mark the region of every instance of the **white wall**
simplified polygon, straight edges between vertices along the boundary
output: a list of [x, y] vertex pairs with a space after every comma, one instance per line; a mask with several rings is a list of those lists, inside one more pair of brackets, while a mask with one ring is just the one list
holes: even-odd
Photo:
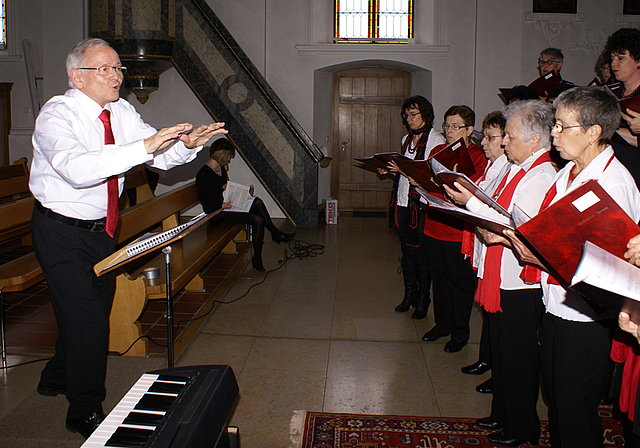
[[[412, 71], [414, 75], [414, 91], [431, 98], [438, 118], [451, 104], [466, 104], [475, 108], [478, 126], [486, 113], [503, 107], [497, 96], [498, 88], [530, 83], [537, 75], [536, 66], [539, 50], [551, 46], [561, 48], [566, 57], [562, 73], [565, 78], [578, 84], [585, 84], [594, 77], [593, 66], [608, 34], [624, 26], [639, 26], [638, 19], [621, 16], [623, 0], [580, 0], [577, 15], [531, 15], [531, 0], [415, 0], [416, 25], [414, 42], [407, 45], [332, 45], [333, 2], [308, 0], [207, 0], [211, 7], [298, 121], [319, 146], [332, 147], [326, 140], [331, 134], [331, 73], [341, 67], [383, 63]], [[17, 22], [17, 40], [31, 39], [37, 76], [45, 78], [38, 84], [45, 99], [66, 89], [64, 58], [68, 50], [83, 37], [83, 0], [9, 0], [15, 3]], [[196, 124], [211, 121], [206, 112], [177, 73], [172, 69], [162, 75], [160, 87], [144, 106], [129, 98], [148, 122], [157, 127], [167, 126], [182, 120]], [[0, 82], [15, 82], [12, 97], [13, 128], [10, 143], [12, 160], [31, 153], [29, 140], [33, 125], [23, 60], [4, 62], [0, 55]], [[161, 191], [194, 174], [205, 159], [205, 155], [183, 170], [163, 176]], [[242, 161], [234, 160], [230, 174], [239, 182], [259, 184]], [[319, 200], [329, 194], [329, 169], [320, 169]], [[277, 216], [283, 216], [272, 201], [267, 200], [270, 212]], [[266, 200], [267, 194], [263, 189], [257, 188], [258, 194]]]

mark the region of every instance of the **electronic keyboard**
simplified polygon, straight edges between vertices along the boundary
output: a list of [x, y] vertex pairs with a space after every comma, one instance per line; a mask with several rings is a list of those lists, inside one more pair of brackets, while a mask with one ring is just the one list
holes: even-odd
[[230, 446], [227, 425], [233, 405], [238, 394], [238, 386], [232, 369], [228, 366], [190, 366], [162, 370], [143, 374], [83, 445], [82, 448], [131, 448], [136, 447], [159, 448], [214, 448], [226, 448]]

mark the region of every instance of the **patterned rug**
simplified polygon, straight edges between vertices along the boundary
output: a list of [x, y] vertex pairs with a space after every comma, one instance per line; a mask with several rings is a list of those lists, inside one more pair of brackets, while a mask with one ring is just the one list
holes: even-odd
[[[450, 448], [491, 447], [496, 446], [485, 439], [492, 432], [484, 430], [475, 424], [475, 419], [464, 418], [422, 417], [406, 416], [345, 414], [295, 411], [291, 423], [291, 448]], [[624, 447], [623, 433], [620, 422], [614, 418], [611, 407], [602, 406], [600, 410], [604, 432], [604, 447]], [[547, 421], [541, 421], [541, 436], [538, 447], [551, 447]], [[531, 444], [525, 443], [520, 447], [529, 448]]]

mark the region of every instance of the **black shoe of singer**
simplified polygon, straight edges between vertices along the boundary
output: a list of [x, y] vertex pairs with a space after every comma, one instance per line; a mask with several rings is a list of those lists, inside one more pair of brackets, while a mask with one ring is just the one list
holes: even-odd
[[465, 374], [480, 375], [486, 372], [491, 369], [491, 366], [480, 361], [478, 361], [475, 363], [461, 368], [461, 372]]
[[476, 387], [477, 392], [485, 394], [489, 394], [493, 393], [493, 384], [492, 377], [487, 380]]
[[505, 435], [503, 431], [499, 431], [491, 434], [487, 436], [487, 440], [497, 445], [511, 447], [516, 447], [525, 443], [528, 442], [533, 446], [538, 445], [538, 438], [528, 440], [526, 439], [520, 439], [510, 438]]
[[83, 417], [75, 419], [66, 419], [66, 428], [70, 431], [74, 433], [78, 433], [82, 435], [85, 439], [88, 438], [105, 418], [105, 414], [102, 412], [94, 412]]
[[479, 426], [484, 429], [495, 431], [500, 431], [503, 427], [503, 425], [498, 422], [494, 421], [491, 417], [485, 417], [477, 420], [476, 423]]

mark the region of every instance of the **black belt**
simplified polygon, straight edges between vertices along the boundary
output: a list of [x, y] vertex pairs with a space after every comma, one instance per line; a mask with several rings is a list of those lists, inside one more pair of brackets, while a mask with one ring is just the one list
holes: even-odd
[[56, 221], [94, 232], [101, 232], [105, 230], [106, 224], [106, 217], [99, 220], [84, 220], [72, 218], [59, 214], [43, 206], [39, 201], [35, 200], [35, 209], [37, 210], [45, 216]]

